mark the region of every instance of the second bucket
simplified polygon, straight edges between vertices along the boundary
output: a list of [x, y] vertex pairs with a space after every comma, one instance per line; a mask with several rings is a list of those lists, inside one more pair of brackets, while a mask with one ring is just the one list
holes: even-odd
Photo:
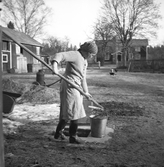
[[91, 136], [94, 137], [101, 138], [105, 136], [106, 128], [107, 121], [107, 117], [105, 116], [99, 116], [91, 115], [90, 117], [91, 131]]

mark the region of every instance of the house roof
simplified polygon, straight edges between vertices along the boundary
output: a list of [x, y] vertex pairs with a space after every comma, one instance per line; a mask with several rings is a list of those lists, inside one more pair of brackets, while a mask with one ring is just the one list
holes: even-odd
[[131, 43], [132, 41], [132, 46], [147, 46], [148, 44], [148, 39], [132, 39]]
[[29, 35], [24, 34], [26, 33], [20, 32], [15, 30], [0, 26], [0, 28], [4, 34], [3, 35], [2, 39], [5, 40], [10, 40], [6, 37], [12, 38], [19, 42], [19, 43], [24, 44], [35, 46], [42, 46], [42, 44], [37, 41], [29, 36]]
[[[148, 44], [148, 39], [132, 39], [131, 42], [131, 46], [147, 46]], [[114, 44], [114, 40], [109, 40], [107, 45], [110, 46], [113, 44]], [[103, 41], [101, 40], [97, 40], [96, 43], [97, 45], [101, 45]], [[122, 42], [118, 41], [118, 45], [119, 44]]]

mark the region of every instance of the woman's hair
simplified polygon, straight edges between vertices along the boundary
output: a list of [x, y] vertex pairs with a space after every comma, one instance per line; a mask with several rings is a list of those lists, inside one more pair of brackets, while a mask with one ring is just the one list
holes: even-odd
[[94, 54], [97, 54], [98, 50], [97, 45], [93, 42], [86, 42], [80, 46], [80, 50], [86, 52], [96, 55]]

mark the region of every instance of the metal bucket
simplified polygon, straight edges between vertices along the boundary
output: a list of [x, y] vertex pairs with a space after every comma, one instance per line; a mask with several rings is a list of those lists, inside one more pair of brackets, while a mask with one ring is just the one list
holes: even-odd
[[99, 116], [91, 115], [90, 117], [91, 131], [91, 136], [94, 137], [101, 138], [105, 136], [106, 128], [107, 120], [107, 116]]

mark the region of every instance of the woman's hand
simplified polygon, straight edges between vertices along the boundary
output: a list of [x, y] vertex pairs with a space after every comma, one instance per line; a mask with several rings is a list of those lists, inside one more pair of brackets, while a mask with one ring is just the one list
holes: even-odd
[[92, 97], [92, 95], [88, 92], [84, 93], [86, 94], [88, 100], [90, 100]]

